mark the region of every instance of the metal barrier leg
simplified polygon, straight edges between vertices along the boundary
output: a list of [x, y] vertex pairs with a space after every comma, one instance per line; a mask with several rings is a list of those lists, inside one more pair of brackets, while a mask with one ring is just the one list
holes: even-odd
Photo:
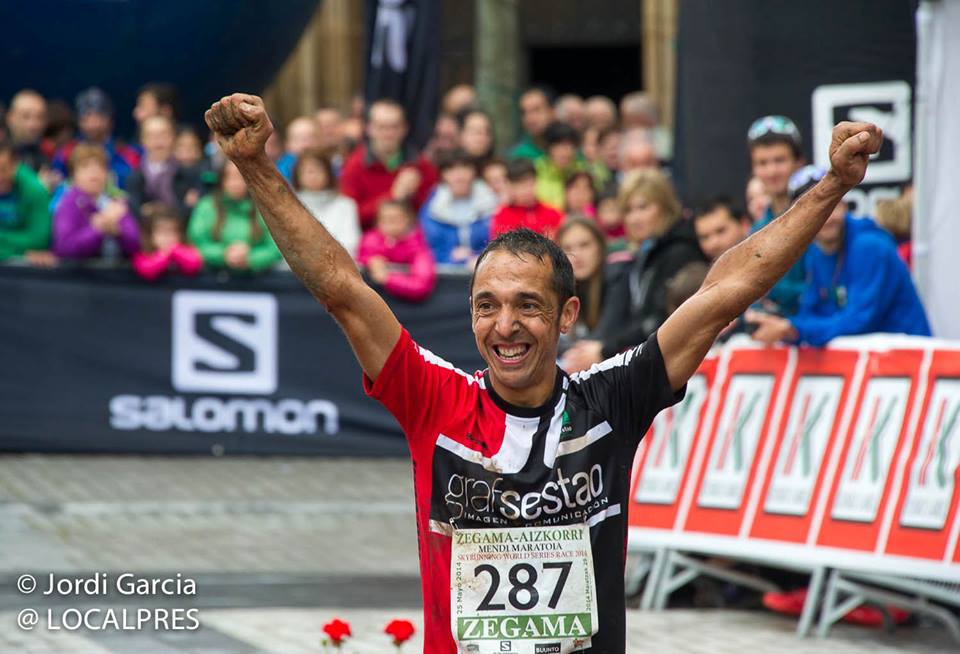
[[654, 608], [657, 590], [662, 580], [667, 552], [664, 548], [659, 548], [654, 552], [653, 561], [647, 576], [647, 580], [641, 601], [641, 609], [646, 610], [650, 610]]
[[802, 638], [808, 635], [812, 626], [816, 611], [819, 604], [820, 595], [822, 591], [823, 581], [826, 569], [822, 567], [818, 567], [813, 570], [811, 576], [807, 596], [805, 600], [803, 610], [797, 626], [797, 635]]
[[672, 591], [669, 587], [670, 581], [673, 576], [676, 565], [674, 559], [675, 552], [670, 549], [665, 551], [663, 568], [659, 578], [653, 606], [654, 610], [662, 610], [666, 607], [667, 599]]

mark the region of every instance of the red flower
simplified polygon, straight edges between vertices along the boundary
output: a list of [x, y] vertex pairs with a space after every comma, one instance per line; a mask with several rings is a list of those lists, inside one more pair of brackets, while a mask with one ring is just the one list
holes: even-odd
[[414, 634], [415, 630], [414, 626], [410, 621], [404, 620], [392, 620], [384, 629], [385, 633], [393, 637], [395, 645], [399, 647]]
[[345, 637], [352, 636], [349, 624], [338, 619], [333, 619], [332, 621], [324, 625], [322, 629], [330, 638], [332, 642], [336, 647], [340, 647]]

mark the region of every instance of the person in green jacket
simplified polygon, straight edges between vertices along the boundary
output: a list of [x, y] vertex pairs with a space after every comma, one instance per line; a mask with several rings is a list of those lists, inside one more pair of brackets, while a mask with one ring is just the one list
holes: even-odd
[[34, 257], [49, 249], [51, 230], [51, 219], [48, 207], [49, 196], [45, 187], [31, 168], [19, 161], [11, 144], [0, 142], [0, 260], [23, 256], [35, 264]]
[[258, 271], [270, 268], [281, 259], [281, 255], [249, 196], [246, 184], [235, 165], [229, 161], [223, 168], [218, 189], [199, 200], [192, 213], [188, 229], [189, 240], [198, 248], [206, 265], [211, 268]]
[[565, 210], [565, 190], [566, 182], [573, 173], [587, 170], [588, 165], [579, 155], [579, 134], [570, 126], [561, 122], [552, 122], [544, 132], [544, 140], [546, 144], [545, 154], [534, 161], [536, 172], [536, 188], [537, 196], [540, 201], [561, 211]]

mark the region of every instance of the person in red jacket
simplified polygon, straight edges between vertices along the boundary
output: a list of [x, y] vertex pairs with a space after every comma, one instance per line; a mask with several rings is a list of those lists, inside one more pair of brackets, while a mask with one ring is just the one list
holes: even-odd
[[416, 211], [424, 204], [437, 181], [438, 174], [434, 166], [424, 158], [404, 149], [408, 128], [403, 108], [393, 100], [384, 99], [374, 102], [369, 108], [366, 143], [357, 147], [344, 164], [340, 180], [341, 191], [356, 201], [362, 229], [366, 231], [373, 227], [380, 203], [386, 200], [410, 202]]
[[176, 208], [170, 205], [155, 201], [146, 203], [142, 207], [142, 249], [133, 256], [133, 268], [138, 275], [147, 281], [155, 281], [169, 271], [178, 271], [187, 275], [196, 275], [203, 266], [203, 261], [198, 249], [185, 243], [183, 223]]
[[501, 206], [493, 216], [491, 224], [491, 239], [510, 230], [525, 227], [553, 239], [563, 219], [563, 214], [539, 201], [536, 194], [536, 169], [529, 159], [517, 159], [509, 162], [507, 172], [512, 202], [508, 205]]
[[398, 298], [414, 302], [425, 301], [435, 288], [436, 278], [435, 260], [429, 245], [416, 220], [416, 216], [408, 203], [394, 200], [387, 200], [380, 203], [375, 226], [364, 234], [359, 247], [357, 262], [366, 267], [369, 278], [377, 286], [382, 286], [386, 292]]

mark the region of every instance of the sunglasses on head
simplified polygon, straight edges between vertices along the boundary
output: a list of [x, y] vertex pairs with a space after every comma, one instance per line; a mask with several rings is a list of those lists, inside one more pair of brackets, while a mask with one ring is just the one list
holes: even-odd
[[748, 141], [752, 142], [760, 138], [769, 134], [775, 134], [789, 137], [790, 139], [799, 144], [801, 140], [800, 134], [798, 129], [792, 120], [784, 116], [769, 115], [759, 118], [752, 123], [748, 131]]

